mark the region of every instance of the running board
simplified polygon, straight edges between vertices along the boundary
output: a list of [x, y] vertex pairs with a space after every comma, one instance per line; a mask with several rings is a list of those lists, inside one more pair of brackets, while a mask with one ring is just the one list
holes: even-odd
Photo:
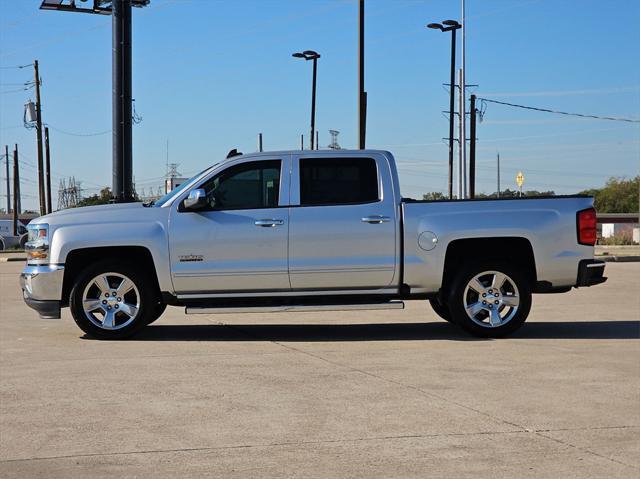
[[191, 306], [185, 307], [185, 314], [221, 314], [244, 313], [268, 313], [291, 312], [307, 312], [330, 311], [380, 310], [399, 309], [404, 309], [404, 301], [389, 301], [391, 302], [362, 304], [323, 304], [309, 305], [309, 304], [270, 306], [246, 306], [230, 307], [226, 306], [222, 307], [208, 306], [201, 307]]

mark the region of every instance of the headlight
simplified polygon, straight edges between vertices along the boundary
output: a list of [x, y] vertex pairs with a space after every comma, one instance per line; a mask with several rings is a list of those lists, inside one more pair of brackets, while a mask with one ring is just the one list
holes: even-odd
[[44, 260], [48, 259], [49, 245], [49, 229], [48, 224], [30, 224], [27, 226], [28, 232], [28, 240], [25, 245], [25, 249], [27, 256], [27, 260]]

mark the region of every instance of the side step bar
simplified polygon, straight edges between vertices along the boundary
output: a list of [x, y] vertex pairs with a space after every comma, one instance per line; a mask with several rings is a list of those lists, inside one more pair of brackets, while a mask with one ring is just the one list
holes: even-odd
[[194, 306], [189, 306], [185, 307], [185, 314], [221, 314], [244, 313], [268, 313], [291, 312], [307, 312], [330, 311], [380, 310], [399, 309], [404, 309], [404, 301], [390, 301], [388, 302], [377, 303], [333, 304], [309, 304], [270, 306], [241, 306], [233, 307], [225, 306], [221, 307], [209, 306], [204, 306], [200, 307]]

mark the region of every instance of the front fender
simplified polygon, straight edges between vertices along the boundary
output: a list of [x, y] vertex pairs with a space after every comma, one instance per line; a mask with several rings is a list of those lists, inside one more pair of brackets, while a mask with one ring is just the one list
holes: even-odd
[[73, 225], [64, 225], [57, 228], [53, 231], [50, 241], [50, 262], [54, 264], [64, 264], [70, 252], [79, 249], [106, 247], [131, 246], [143, 247], [149, 250], [153, 260], [158, 281], [161, 291], [173, 291], [170, 279], [170, 266], [168, 258], [168, 237], [166, 229], [160, 221], [146, 222], [134, 222], [124, 223], [119, 221], [89, 224]]

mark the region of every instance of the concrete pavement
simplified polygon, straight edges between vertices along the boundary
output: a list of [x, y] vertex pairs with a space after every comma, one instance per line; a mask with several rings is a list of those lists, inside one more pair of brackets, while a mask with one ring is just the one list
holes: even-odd
[[117, 343], [85, 339], [65, 309], [62, 321], [42, 321], [23, 304], [17, 283], [21, 263], [0, 263], [0, 477], [14, 477], [276, 477], [639, 477], [640, 469], [640, 266], [636, 263], [607, 264], [608, 283], [559, 295], [536, 295], [528, 324], [511, 339], [474, 340], [436, 317], [425, 302], [409, 302], [406, 311], [188, 316], [173, 307], [137, 338]]

